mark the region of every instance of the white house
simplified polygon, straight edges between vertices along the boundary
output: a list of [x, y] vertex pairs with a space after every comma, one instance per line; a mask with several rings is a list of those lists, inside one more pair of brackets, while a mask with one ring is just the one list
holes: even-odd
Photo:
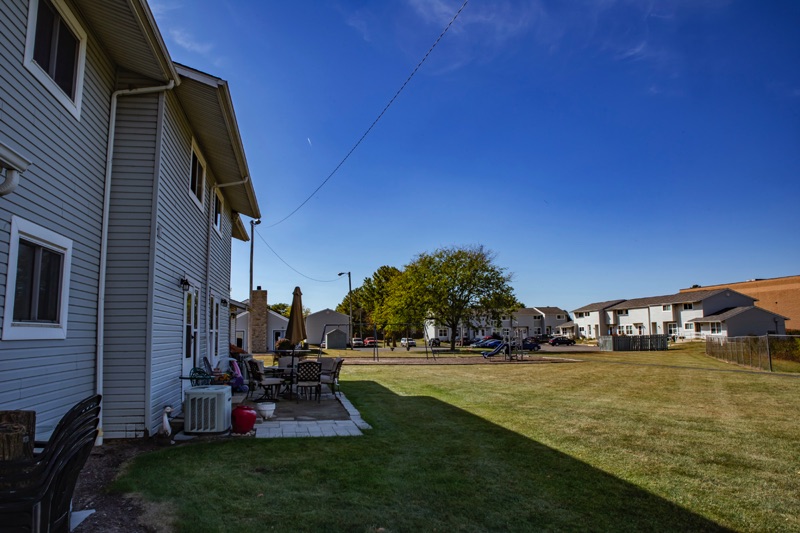
[[306, 332], [308, 336], [308, 342], [311, 344], [318, 344], [323, 341], [327, 333], [335, 329], [339, 329], [347, 333], [347, 338], [351, 339], [349, 316], [327, 308], [310, 314], [306, 319]]
[[[473, 319], [466, 322], [457, 330], [457, 338], [463, 338], [482, 337], [496, 333], [504, 336], [511, 335], [515, 337], [522, 338], [535, 335], [550, 334], [561, 324], [569, 321], [569, 313], [563, 309], [555, 307], [539, 306], [540, 307], [521, 308], [508, 315], [502, 315], [499, 323], [493, 323], [487, 318]], [[428, 321], [425, 325], [425, 332], [428, 339], [438, 339], [445, 342], [450, 340], [450, 328]]]
[[206, 357], [213, 363], [228, 353], [231, 238], [248, 240], [240, 216], [261, 217], [226, 81], [171, 61], [146, 0], [0, 0], [0, 74], [0, 328], [0, 410], [27, 409], [37, 411], [36, 435], [45, 438], [70, 406], [93, 393], [103, 394], [101, 429], [105, 438], [150, 435], [159, 427], [164, 406], [180, 409], [189, 371]]
[[[267, 309], [266, 327], [267, 331], [267, 350], [274, 350], [278, 339], [285, 337], [285, 333], [288, 325], [288, 318], [276, 312], [271, 309]], [[246, 311], [236, 316], [236, 323], [233, 343], [250, 353], [250, 341], [249, 337], [250, 325], [250, 311]]]
[[664, 334], [685, 338], [702, 338], [708, 335], [738, 336], [743, 335], [762, 335], [768, 333], [785, 334], [785, 317], [776, 314], [754, 306], [756, 299], [729, 289], [725, 288], [627, 300], [606, 308], [610, 319], [605, 334], [636, 335]]
[[[607, 310], [613, 306], [624, 302], [624, 300], [612, 300], [610, 301], [592, 303], [577, 309], [573, 310], [573, 318], [572, 333], [577, 338], [597, 339], [599, 336], [607, 334], [610, 317], [614, 315]], [[568, 332], [562, 330], [562, 333], [567, 334]]]

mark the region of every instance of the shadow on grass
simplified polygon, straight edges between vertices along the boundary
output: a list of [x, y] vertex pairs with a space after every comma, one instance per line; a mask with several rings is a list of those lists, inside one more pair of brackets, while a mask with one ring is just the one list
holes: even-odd
[[358, 438], [236, 439], [174, 448], [139, 458], [118, 484], [118, 490], [144, 493], [148, 498], [170, 501], [181, 520], [178, 530], [221, 531], [235, 523], [235, 531], [262, 531], [271, 528], [296, 531], [485, 531], [730, 531], [719, 524], [576, 459], [431, 397], [400, 396], [373, 381], [347, 381], [346, 394], [373, 428]]

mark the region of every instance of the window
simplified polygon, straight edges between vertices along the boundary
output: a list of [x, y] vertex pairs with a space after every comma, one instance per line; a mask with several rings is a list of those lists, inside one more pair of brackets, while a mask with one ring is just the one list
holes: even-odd
[[683, 309], [686, 310], [692, 310], [693, 308], [693, 303], [686, 303], [684, 304], [683, 305]]
[[191, 162], [190, 190], [201, 209], [204, 201], [205, 183], [205, 166], [203, 161], [198, 154], [197, 149], [193, 146]]
[[582, 335], [584, 334], [585, 329], [582, 325], [580, 328], [579, 326], [579, 330]]
[[622, 309], [624, 310], [618, 310], [616, 311], [616, 315], [621, 316], [628, 316], [628, 310], [626, 309]]
[[662, 305], [662, 311], [670, 311], [671, 309], [671, 305], [669, 304], [665, 305]]
[[448, 330], [445, 328], [442, 328], [438, 329], [438, 336], [441, 337], [447, 337], [448, 335]]
[[672, 336], [676, 335], [678, 330], [677, 325], [678, 324], [673, 322], [668, 324], [668, 333], [671, 337]]
[[219, 192], [216, 192], [214, 199], [214, 226], [217, 232], [217, 233], [221, 234], [222, 205], [222, 200], [219, 195]]
[[624, 335], [625, 328], [621, 325], [620, 324], [617, 328], [617, 334], [620, 335]]
[[502, 334], [505, 338], [505, 336], [509, 336], [510, 332], [510, 329], [508, 328], [502, 328]]
[[3, 323], [2, 340], [65, 339], [67, 332], [68, 305], [72, 241], [60, 235], [13, 215], [11, 225], [8, 269]]
[[563, 315], [559, 314], [557, 316], [558, 321], [559, 320], [563, 319]]
[[625, 331], [626, 335], [632, 335], [633, 332], [632, 325], [626, 325], [625, 327]]
[[76, 118], [80, 117], [87, 36], [63, 0], [31, 0], [29, 7], [27, 35], [24, 61], [27, 68]]
[[711, 323], [710, 326], [710, 333], [715, 334], [720, 334], [721, 332], [721, 323], [717, 322], [715, 323]]
[[212, 296], [211, 301], [209, 321], [209, 342], [210, 344], [208, 354], [216, 359], [219, 355], [219, 336], [220, 314], [220, 302], [216, 297]]

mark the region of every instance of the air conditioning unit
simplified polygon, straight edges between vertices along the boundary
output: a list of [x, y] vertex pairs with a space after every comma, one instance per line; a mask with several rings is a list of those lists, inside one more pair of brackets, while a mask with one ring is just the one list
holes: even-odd
[[232, 398], [231, 387], [226, 385], [204, 385], [186, 389], [184, 403], [184, 433], [223, 433], [231, 428], [231, 418]]

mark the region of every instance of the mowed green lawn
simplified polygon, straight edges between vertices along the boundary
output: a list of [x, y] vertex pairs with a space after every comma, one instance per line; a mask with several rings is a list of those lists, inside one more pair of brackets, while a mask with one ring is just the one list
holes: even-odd
[[343, 370], [343, 390], [373, 428], [357, 438], [275, 439], [236, 439], [179, 446], [140, 457], [117, 484], [118, 490], [142, 493], [147, 499], [169, 504], [178, 531], [443, 531], [530, 531], [534, 530], [579, 531], [800, 531], [800, 379], [784, 375], [749, 372], [709, 359], [695, 345], [658, 353], [582, 355], [582, 363], [425, 366], [346, 366]]

